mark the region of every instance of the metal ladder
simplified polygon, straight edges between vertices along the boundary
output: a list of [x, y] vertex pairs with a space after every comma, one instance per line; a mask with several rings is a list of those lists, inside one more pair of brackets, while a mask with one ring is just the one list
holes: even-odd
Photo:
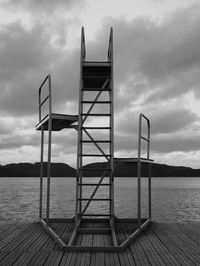
[[[111, 233], [113, 245], [117, 246], [114, 223], [114, 143], [113, 110], [113, 32], [111, 27], [110, 34], [107, 61], [86, 61], [86, 55], [84, 29], [82, 27], [81, 36], [81, 49], [80, 72], [79, 108], [78, 123], [78, 134], [77, 157], [76, 191], [75, 222], [75, 226], [70, 240], [68, 246], [74, 245], [77, 233], [92, 233], [109, 232]], [[104, 217], [108, 219], [109, 228], [81, 228], [81, 223], [86, 217], [91, 220], [96, 220]], [[97, 158], [102, 158], [105, 162], [105, 168], [90, 168], [84, 167], [84, 160], [86, 157]], [[88, 213], [88, 208], [92, 202], [108, 202], [108, 212], [106, 213], [100, 212]], [[97, 182], [85, 182], [85, 178], [86, 172], [90, 176], [96, 172], [100, 173], [100, 175]], [[95, 197], [100, 187], [107, 187], [108, 189], [106, 197]], [[107, 119], [108, 124], [101, 126], [99, 124], [95, 125], [95, 117]], [[93, 188], [89, 197], [84, 197], [84, 189], [89, 187]], [[101, 139], [99, 135], [104, 136], [103, 132], [107, 132], [107, 138]], [[94, 112], [94, 109], [100, 107], [100, 112]], [[102, 111], [102, 107], [107, 108], [108, 109], [106, 113]], [[95, 148], [95, 152], [91, 151], [91, 147]], [[107, 181], [103, 182], [106, 176]]]

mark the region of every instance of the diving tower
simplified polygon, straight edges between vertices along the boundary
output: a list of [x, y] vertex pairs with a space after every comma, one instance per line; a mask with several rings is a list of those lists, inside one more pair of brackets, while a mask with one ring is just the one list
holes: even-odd
[[[84, 28], [81, 29], [80, 74], [79, 99], [79, 108], [78, 115], [57, 114], [52, 112], [52, 100], [51, 75], [47, 76], [39, 88], [39, 121], [35, 129], [41, 131], [40, 196], [39, 216], [41, 225], [63, 250], [78, 251], [122, 251], [151, 223], [151, 165], [153, 161], [150, 157], [150, 120], [144, 115], [140, 113], [139, 120], [138, 145], [138, 154], [137, 158], [114, 158], [114, 99], [113, 76], [113, 29], [110, 30], [107, 59], [106, 61], [87, 61], [86, 54]], [[65, 129], [72, 129], [77, 131], [77, 161], [76, 178], [75, 207], [75, 214], [73, 218], [69, 219], [60, 218], [54, 219], [50, 217], [50, 207], [51, 165], [51, 155], [52, 131], [59, 131]], [[138, 172], [137, 183], [137, 217], [131, 218], [117, 218], [115, 214], [114, 205], [114, 169], [116, 163], [136, 163]], [[148, 165], [148, 213], [147, 217], [142, 217], [141, 212], [141, 171], [143, 163]], [[44, 135], [46, 131], [48, 139], [46, 209], [45, 217], [43, 215], [43, 188], [44, 166]], [[52, 227], [53, 223], [58, 221], [62, 223], [71, 222], [72, 226], [71, 234], [65, 239]], [[89, 236], [101, 235], [106, 239], [111, 239], [107, 243], [95, 245], [94, 243], [80, 245], [78, 239]], [[122, 242], [119, 237], [119, 227], [120, 223], [128, 223], [131, 228], [130, 234]], [[97, 168], [85, 167], [85, 159], [89, 158], [95, 163], [99, 157], [104, 163], [104, 167]], [[86, 176], [92, 176], [93, 172], [99, 173], [98, 182], [96, 177], [90, 179], [89, 183]], [[43, 117], [42, 110], [44, 104], [48, 104], [48, 112]], [[142, 157], [142, 142], [146, 142], [146, 155]], [[48, 94], [42, 98], [42, 90], [46, 85], [48, 89]], [[147, 133], [144, 137], [142, 130], [142, 123], [146, 123], [146, 129]], [[96, 206], [95, 211], [89, 208], [93, 203]], [[99, 189], [103, 189], [104, 193], [98, 195]], [[100, 208], [103, 203], [107, 208]]]

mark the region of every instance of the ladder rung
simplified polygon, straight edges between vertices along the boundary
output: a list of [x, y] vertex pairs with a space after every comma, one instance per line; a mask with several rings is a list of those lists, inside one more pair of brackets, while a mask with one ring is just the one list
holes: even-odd
[[100, 104], [109, 104], [112, 102], [110, 101], [83, 101], [80, 103], [89, 104], [93, 104], [91, 103]]
[[[111, 231], [111, 229], [109, 228], [78, 228], [78, 233], [89, 234], [95, 234], [93, 233], [98, 234], [103, 234], [110, 233]], [[88, 215], [83, 215], [86, 216]], [[101, 216], [103, 216], [102, 214]]]
[[[93, 217], [103, 216], [108, 217], [106, 216], [111, 216], [111, 214], [99, 214], [101, 213], [97, 214], [89, 214], [83, 213], [85, 214], [80, 214], [80, 216], [86, 216], [84, 217], [89, 216], [87, 217], [95, 216]], [[95, 229], [94, 227], [93, 229]]]
[[111, 184], [107, 183], [102, 183], [104, 184], [100, 183], [102, 184], [94, 183], [86, 183], [82, 184], [84, 183], [80, 184], [82, 183], [78, 183], [79, 186], [111, 186]]
[[83, 171], [111, 171], [111, 169], [103, 168], [94, 168], [96, 169], [90, 168], [82, 168], [78, 170]]
[[95, 130], [96, 129], [109, 130], [112, 128], [110, 127], [81, 127], [81, 129], [94, 129]]
[[91, 198], [93, 199], [89, 198], [78, 198], [78, 201], [111, 201], [111, 199], [109, 198]]
[[109, 140], [93, 140], [95, 141], [87, 140], [81, 140], [82, 143], [111, 143], [111, 141]]
[[111, 89], [109, 88], [102, 89], [101, 87], [97, 88], [82, 88], [82, 91], [111, 91]]
[[106, 155], [100, 154], [79, 154], [79, 156], [86, 157], [109, 157], [112, 155], [110, 154], [104, 154]]
[[105, 113], [92, 113], [86, 114], [88, 113], [83, 113], [80, 115], [85, 116], [111, 116], [111, 114]]
[[82, 75], [82, 78], [85, 79], [111, 79], [111, 76], [101, 75]]

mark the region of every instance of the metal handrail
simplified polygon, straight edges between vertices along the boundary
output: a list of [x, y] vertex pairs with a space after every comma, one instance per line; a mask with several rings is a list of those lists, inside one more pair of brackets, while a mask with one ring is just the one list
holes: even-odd
[[81, 30], [81, 59], [84, 61], [86, 57], [86, 53], [85, 40], [84, 27], [82, 27]]
[[[143, 114], [141, 113], [139, 116], [139, 125], [138, 144], [138, 193], [137, 191], [138, 199], [138, 226], [141, 230], [141, 141], [143, 140], [147, 142], [147, 158], [146, 158], [148, 161], [150, 154], [150, 122], [148, 118]], [[149, 170], [149, 175], [148, 179], [149, 179], [148, 183], [149, 199], [148, 197], [149, 207], [149, 220], [151, 217], [151, 170], [150, 165]], [[147, 133], [147, 137], [144, 137], [142, 134], [142, 120], [145, 119], [147, 123], [148, 132]]]
[[[141, 141], [143, 140], [147, 142], [147, 159], [151, 158], [150, 157], [150, 121], [145, 115], [141, 113], [139, 116], [139, 126], [138, 143], [138, 158], [140, 161], [141, 155]], [[142, 121], [143, 117], [146, 120], [147, 124], [147, 138], [142, 135]]]
[[111, 60], [113, 56], [112, 51], [113, 53], [113, 29], [111, 26], [109, 39], [108, 52], [108, 61], [112, 61]]
[[[41, 109], [45, 102], [49, 99], [49, 113], [50, 115], [52, 111], [51, 96], [51, 77], [49, 73], [45, 78], [41, 85], [40, 86], [38, 90], [39, 104], [39, 123], [40, 123], [42, 119], [41, 110]], [[48, 94], [42, 101], [41, 96], [41, 92], [43, 87], [46, 83], [47, 81], [48, 83]]]

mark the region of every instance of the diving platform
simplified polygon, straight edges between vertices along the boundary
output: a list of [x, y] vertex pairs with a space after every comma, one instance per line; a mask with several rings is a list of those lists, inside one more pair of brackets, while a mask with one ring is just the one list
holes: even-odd
[[[62, 250], [67, 251], [88, 251], [95, 252], [100, 251], [116, 252], [123, 251], [151, 224], [151, 165], [153, 161], [150, 157], [150, 121], [142, 112], [139, 116], [138, 147], [138, 151], [137, 158], [115, 158], [114, 153], [114, 86], [113, 63], [113, 31], [111, 27], [108, 45], [107, 61], [87, 61], [86, 57], [85, 38], [84, 30], [82, 27], [81, 34], [80, 79], [79, 94], [78, 115], [58, 114], [52, 112], [52, 99], [51, 78], [50, 74], [46, 77], [39, 88], [39, 121], [35, 129], [41, 131], [41, 153], [40, 176], [40, 196], [39, 217], [40, 223], [49, 236], [53, 239]], [[66, 219], [52, 219], [50, 214], [51, 196], [51, 157], [52, 135], [54, 131], [59, 131], [66, 129], [74, 129], [77, 134], [76, 176], [75, 206], [74, 217], [70, 219], [71, 232], [68, 239], [54, 229], [54, 222], [64, 223], [68, 223]], [[137, 163], [137, 216], [130, 219], [125, 217], [119, 219], [115, 214], [115, 206], [114, 187], [115, 177], [114, 173], [116, 164], [119, 163]], [[148, 210], [146, 216], [142, 215], [142, 199], [141, 190], [142, 168], [143, 164], [148, 165], [148, 187], [147, 191], [148, 199], [147, 208]], [[43, 182], [44, 172], [44, 134], [47, 133], [47, 183], [45, 212], [43, 207], [44, 203], [44, 186]], [[118, 227], [126, 222], [132, 228], [124, 239], [120, 239], [118, 231]], [[89, 159], [93, 163], [98, 158], [105, 163], [104, 169], [92, 168], [84, 168]], [[87, 239], [92, 235], [100, 236], [106, 239], [106, 244], [101, 241], [95, 244]], [[92, 176], [95, 170], [100, 174], [88, 183], [85, 175]], [[45, 104], [48, 110], [46, 115], [43, 116], [43, 110]], [[47, 88], [47, 96], [42, 97], [44, 88]], [[79, 239], [86, 239], [85, 246]], [[143, 141], [145, 144], [145, 150], [141, 149]], [[102, 189], [104, 193], [97, 193]], [[104, 208], [99, 207], [103, 204]]]
[[74, 115], [69, 115], [61, 114], [51, 113], [51, 115], [49, 114], [44, 117], [36, 126], [36, 130], [42, 130], [42, 127], [46, 132], [49, 128], [49, 122], [51, 118], [52, 123], [51, 127], [52, 131], [59, 131], [65, 128], [68, 128], [75, 127], [75, 125], [71, 125], [78, 121], [78, 116]]

